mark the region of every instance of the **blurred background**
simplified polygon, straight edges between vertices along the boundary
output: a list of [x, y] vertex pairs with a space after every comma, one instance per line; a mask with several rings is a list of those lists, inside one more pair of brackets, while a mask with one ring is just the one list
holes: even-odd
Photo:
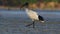
[[19, 9], [21, 5], [25, 3], [25, 2], [29, 2], [29, 8], [36, 9], [36, 8], [43, 9], [60, 9], [60, 0], [0, 0], [0, 8], [6, 9], [10, 9], [8, 8], [13, 9]]
[[[59, 11], [60, 7], [60, 0], [0, 0], [0, 34], [60, 34], [60, 9]], [[42, 16], [44, 18], [45, 22], [46, 23], [41, 23], [36, 21], [35, 26], [35, 28], [32, 28], [32, 24], [30, 27], [25, 27], [26, 25], [32, 23], [31, 19], [29, 17], [26, 13], [25, 10], [20, 10], [21, 5], [25, 3], [25, 2], [29, 2], [29, 8], [32, 9], [38, 9], [36, 10], [35, 11], [35, 12]], [[22, 9], [23, 9], [23, 8], [22, 7]]]

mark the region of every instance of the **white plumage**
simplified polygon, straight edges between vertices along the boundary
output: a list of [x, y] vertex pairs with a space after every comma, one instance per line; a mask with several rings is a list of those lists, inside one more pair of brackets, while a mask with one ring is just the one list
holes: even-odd
[[38, 14], [35, 12], [26, 8], [25, 9], [25, 10], [27, 14], [30, 18], [31, 20], [32, 18], [32, 21], [36, 20], [40, 20], [38, 18]]

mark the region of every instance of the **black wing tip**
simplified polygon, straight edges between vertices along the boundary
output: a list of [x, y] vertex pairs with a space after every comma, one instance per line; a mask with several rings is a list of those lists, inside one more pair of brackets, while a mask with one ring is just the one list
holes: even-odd
[[44, 18], [42, 16], [38, 15], [39, 20], [44, 21]]

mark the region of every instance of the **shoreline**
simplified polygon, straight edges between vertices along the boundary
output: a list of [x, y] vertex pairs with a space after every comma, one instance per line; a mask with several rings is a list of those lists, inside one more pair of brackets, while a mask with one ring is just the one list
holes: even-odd
[[[6, 7], [0, 6], [0, 11], [1, 9], [4, 10], [2, 9], [7, 10], [20, 10], [20, 8], [16, 7]], [[52, 8], [54, 9], [50, 8], [45, 8], [43, 9], [37, 8], [32, 10], [38, 10], [36, 9], [41, 10], [60, 10], [60, 8]], [[23, 10], [23, 9], [22, 8], [22, 10]]]

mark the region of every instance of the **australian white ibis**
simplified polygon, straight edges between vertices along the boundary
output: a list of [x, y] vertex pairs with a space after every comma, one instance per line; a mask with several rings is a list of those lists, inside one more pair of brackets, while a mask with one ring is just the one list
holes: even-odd
[[35, 25], [35, 22], [36, 20], [42, 22], [43, 24], [44, 20], [43, 17], [37, 14], [38, 13], [28, 8], [28, 4], [29, 5], [27, 1], [26, 3], [21, 6], [21, 7], [25, 7], [25, 10], [28, 16], [29, 16], [33, 23], [31, 24], [26, 25], [28, 26], [33, 25], [33, 29]]

